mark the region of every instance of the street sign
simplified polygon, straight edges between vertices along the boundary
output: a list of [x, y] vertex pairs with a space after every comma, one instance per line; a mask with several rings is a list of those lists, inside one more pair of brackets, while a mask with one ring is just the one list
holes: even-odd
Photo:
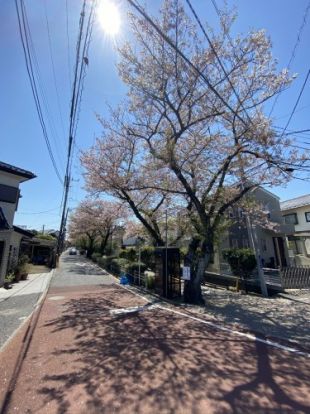
[[189, 280], [191, 279], [190, 268], [191, 267], [185, 266], [184, 266], [182, 270], [182, 279], [185, 280]]

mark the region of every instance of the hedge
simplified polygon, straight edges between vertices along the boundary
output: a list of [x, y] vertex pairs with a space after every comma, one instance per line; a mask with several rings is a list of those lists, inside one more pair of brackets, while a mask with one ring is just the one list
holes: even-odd
[[[132, 262], [134, 263], [129, 263], [126, 267], [126, 272], [132, 275], [135, 273], [133, 272], [139, 272], [139, 262]], [[140, 270], [141, 274], [145, 272], [147, 269], [147, 267], [145, 263], [140, 262]]]

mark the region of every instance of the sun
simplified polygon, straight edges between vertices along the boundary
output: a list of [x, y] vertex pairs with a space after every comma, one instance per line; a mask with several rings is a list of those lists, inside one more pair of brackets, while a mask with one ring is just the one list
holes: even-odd
[[97, 10], [97, 14], [99, 22], [105, 33], [111, 36], [115, 36], [119, 32], [121, 23], [120, 14], [118, 9], [116, 5], [110, 0], [101, 0], [98, 6]]

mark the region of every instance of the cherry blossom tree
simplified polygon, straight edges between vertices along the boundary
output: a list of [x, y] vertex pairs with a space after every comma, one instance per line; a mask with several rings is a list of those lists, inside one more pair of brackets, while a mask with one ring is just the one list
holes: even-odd
[[92, 200], [88, 199], [81, 202], [70, 217], [69, 226], [69, 238], [73, 241], [84, 240], [87, 250], [87, 257], [90, 257], [94, 251], [97, 243], [99, 243], [100, 252], [104, 254], [109, 239], [118, 225], [123, 221], [126, 216], [126, 212], [124, 208], [121, 204], [111, 201], [96, 199]]
[[276, 133], [269, 118], [265, 114], [265, 103], [290, 84], [290, 78], [287, 70], [277, 71], [277, 65], [271, 54], [271, 44], [264, 31], [255, 31], [233, 38], [230, 34], [234, 18], [229, 12], [222, 11], [220, 26], [217, 32], [208, 27], [209, 41], [200, 33], [187, 15], [180, 0], [168, 0], [163, 3], [159, 18], [148, 19], [131, 13], [130, 18], [134, 41], [125, 43], [119, 50], [120, 55], [119, 74], [128, 88], [128, 99], [125, 105], [114, 111], [109, 121], [103, 121], [104, 133], [92, 149], [83, 155], [82, 162], [86, 170], [87, 187], [91, 191], [106, 192], [126, 202], [157, 243], [162, 245], [163, 239], [159, 229], [157, 214], [161, 215], [164, 204], [168, 200], [186, 211], [194, 230], [189, 245], [186, 263], [191, 269], [191, 280], [185, 283], [184, 297], [187, 302], [202, 303], [201, 282], [213, 250], [216, 232], [227, 209], [241, 200], [253, 189], [260, 185], [279, 185], [291, 179], [293, 173], [303, 168], [308, 160], [291, 147], [289, 139]]
[[[86, 188], [92, 196], [104, 193], [126, 204], [129, 210], [143, 226], [154, 246], [163, 246], [165, 242], [163, 222], [165, 211], [169, 208], [169, 216], [176, 217], [180, 208], [184, 207], [182, 201], [180, 204], [180, 195], [184, 197], [185, 191], [177, 191], [175, 184], [169, 177], [166, 170], [159, 165], [156, 167], [157, 160], [146, 157], [145, 151], [138, 138], [129, 136], [123, 125], [128, 123], [127, 113], [123, 108], [119, 108], [111, 113], [111, 119], [107, 121], [97, 117], [103, 128], [103, 133], [101, 137], [90, 150], [82, 152], [81, 161], [85, 171]], [[169, 194], [170, 187], [174, 187], [173, 191]]]

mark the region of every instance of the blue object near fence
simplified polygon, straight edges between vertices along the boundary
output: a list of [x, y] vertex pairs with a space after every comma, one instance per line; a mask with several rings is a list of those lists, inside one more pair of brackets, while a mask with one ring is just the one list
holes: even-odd
[[125, 285], [129, 284], [129, 283], [128, 279], [126, 275], [122, 275], [120, 278], [120, 284]]

